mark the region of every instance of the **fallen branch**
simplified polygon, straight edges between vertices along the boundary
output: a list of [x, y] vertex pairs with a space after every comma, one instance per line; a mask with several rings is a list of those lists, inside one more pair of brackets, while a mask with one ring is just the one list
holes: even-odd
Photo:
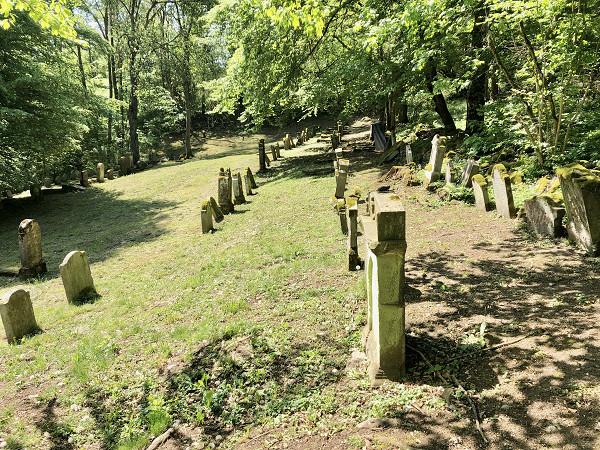
[[148, 446], [146, 450], [155, 450], [161, 446], [170, 436], [173, 432], [175, 428], [171, 427], [165, 432], [153, 440], [149, 447]]
[[[501, 343], [490, 347], [486, 347], [480, 350], [483, 352], [488, 351], [492, 351], [500, 349], [508, 346], [513, 345], [531, 336], [531, 333], [526, 335], [512, 341]], [[445, 360], [448, 362], [457, 360], [468, 357], [472, 357], [474, 353], [467, 353]]]

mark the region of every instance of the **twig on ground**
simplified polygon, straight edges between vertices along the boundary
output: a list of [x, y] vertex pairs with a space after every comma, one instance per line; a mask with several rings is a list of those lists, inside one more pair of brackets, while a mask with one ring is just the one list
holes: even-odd
[[148, 446], [146, 450], [155, 450], [161, 446], [170, 436], [173, 432], [175, 428], [171, 427], [165, 432], [153, 440], [149, 447]]
[[[483, 352], [497, 350], [508, 346], [513, 345], [533, 335], [531, 333], [514, 340], [497, 344], [490, 347], [486, 347], [480, 350]], [[450, 358], [445, 361], [449, 362], [473, 356], [473, 353], [467, 353]]]

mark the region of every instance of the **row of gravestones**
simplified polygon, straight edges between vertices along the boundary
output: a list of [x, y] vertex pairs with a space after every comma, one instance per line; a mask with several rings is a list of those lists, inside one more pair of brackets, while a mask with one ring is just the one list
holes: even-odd
[[[524, 201], [525, 218], [529, 226], [538, 234], [556, 238], [564, 235], [563, 218], [566, 213], [567, 219], [566, 231], [571, 239], [582, 249], [592, 256], [600, 256], [600, 171], [588, 169], [578, 162], [556, 170], [563, 194], [564, 208], [548, 195], [539, 195]], [[496, 164], [492, 170], [492, 186], [497, 211], [503, 218], [514, 219], [516, 215], [512, 191], [511, 178], [504, 164]], [[463, 186], [473, 188], [477, 208], [483, 211], [490, 211], [492, 207], [489, 197], [489, 184], [485, 177], [479, 173], [479, 165], [473, 160], [468, 160], [459, 182]], [[446, 148], [446, 138], [435, 135], [433, 141], [429, 164], [427, 165], [425, 175], [429, 182], [437, 181], [441, 176], [441, 170]], [[446, 184], [452, 183], [454, 177], [452, 164], [449, 160], [446, 165]]]
[[[29, 292], [22, 289], [15, 289], [5, 293], [0, 301], [0, 314], [8, 343], [16, 343], [25, 336], [39, 332], [40, 328], [37, 324]], [[82, 251], [72, 251], [66, 255], [59, 269], [68, 303], [79, 304], [97, 296], [86, 253]], [[18, 231], [20, 256], [22, 266], [18, 274], [23, 278], [29, 278], [47, 272], [47, 268], [42, 256], [42, 246], [41, 231], [38, 223], [33, 219], [25, 219], [20, 223]]]

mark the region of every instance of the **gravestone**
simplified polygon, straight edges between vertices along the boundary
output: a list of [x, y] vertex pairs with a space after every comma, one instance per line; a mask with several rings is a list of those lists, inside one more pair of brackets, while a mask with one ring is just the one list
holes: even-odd
[[335, 197], [339, 199], [345, 197], [345, 191], [349, 169], [349, 160], [341, 159], [338, 162], [338, 168], [336, 182], [336, 186]]
[[223, 214], [227, 214], [233, 211], [233, 206], [230, 201], [229, 192], [229, 180], [228, 176], [218, 176], [218, 202], [219, 206], [223, 213]]
[[507, 219], [511, 219], [515, 217], [515, 211], [510, 178], [504, 165], [498, 164], [493, 167], [493, 176], [492, 181], [497, 212], [503, 217]]
[[451, 160], [448, 160], [446, 164], [445, 177], [445, 183], [448, 184], [453, 184], [455, 181], [455, 171], [453, 167], [453, 164]]
[[343, 156], [343, 149], [338, 147], [334, 151], [336, 159], [336, 161], [339, 161]]
[[132, 152], [127, 152], [126, 154], [125, 152], [126, 163], [127, 161], [126, 173], [129, 174], [133, 173], [134, 164]]
[[277, 161], [277, 154], [276, 149], [274, 145], [271, 145], [271, 153], [273, 161]]
[[479, 174], [475, 174], [472, 179], [472, 185], [475, 198], [476, 207], [480, 210], [486, 212], [491, 210], [491, 204], [489, 198], [489, 189], [488, 184], [485, 178]]
[[56, 176], [54, 181], [55, 183], [55, 185], [59, 185], [62, 184], [62, 177], [60, 176]]
[[213, 216], [212, 207], [210, 199], [202, 201], [201, 208], [201, 223], [202, 233], [206, 233], [210, 232], [214, 230], [213, 220]]
[[409, 164], [413, 162], [413, 159], [412, 152], [410, 144], [406, 144], [405, 150], [406, 156], [406, 160], [407, 164]]
[[337, 124], [337, 132], [340, 137], [343, 135], [343, 125], [341, 121], [338, 121]]
[[562, 222], [565, 212], [565, 208], [560, 207], [554, 200], [548, 196], [542, 195], [527, 199], [523, 202], [526, 213], [526, 218], [528, 226], [538, 235], [547, 236], [554, 238], [562, 237], [565, 231]]
[[266, 159], [265, 146], [264, 139], [259, 140], [259, 171], [265, 171], [266, 169]]
[[291, 150], [291, 148], [292, 148], [289, 134], [286, 134], [285, 138], [284, 139], [284, 149], [287, 150]]
[[470, 159], [466, 164], [461, 175], [460, 184], [464, 187], [472, 187], [472, 182], [473, 176], [478, 174], [480, 169], [479, 164], [472, 159]]
[[36, 321], [32, 304], [29, 292], [21, 289], [14, 289], [4, 294], [0, 302], [0, 314], [5, 331], [6, 337], [9, 344], [15, 344], [25, 336], [37, 333], [40, 329]]
[[52, 184], [52, 179], [48, 177], [44, 178], [44, 187], [49, 188], [51, 188]]
[[371, 128], [371, 134], [370, 132], [371, 139], [374, 143], [375, 149], [379, 151], [385, 151], [387, 143], [384, 130], [381, 122], [377, 121], [377, 122], [372, 123]]
[[104, 179], [105, 167], [103, 163], [98, 163], [97, 166], [97, 180], [99, 183], [103, 183], [104, 181]]
[[242, 178], [239, 172], [237, 174], [233, 175], [232, 179], [233, 195], [234, 201], [234, 205], [239, 205], [245, 203], [244, 190]]
[[251, 181], [249, 178], [247, 173], [245, 173], [243, 177], [244, 179], [245, 191], [247, 196], [253, 195], [253, 193], [251, 187]]
[[33, 219], [25, 219], [20, 224], [18, 228], [19, 248], [21, 263], [21, 267], [19, 270], [19, 276], [24, 279], [28, 279], [47, 272], [46, 262], [43, 260], [41, 230], [37, 222]]
[[368, 306], [368, 316], [366, 328], [366, 352], [369, 363], [368, 371], [373, 385], [381, 384], [382, 379], [399, 380], [405, 376], [405, 336], [404, 267], [406, 247], [405, 232], [405, 210], [398, 196], [389, 192], [371, 192], [367, 199], [367, 215], [361, 216], [361, 223], [364, 233], [366, 248], [365, 270]]
[[73, 181], [75, 181], [79, 179], [80, 174], [77, 170], [73, 169], [70, 174], [70, 179]]
[[341, 230], [344, 235], [348, 235], [348, 224], [346, 212], [346, 203], [344, 198], [340, 198], [342, 199], [337, 199], [337, 207], [336, 207], [340, 221], [340, 224]]
[[600, 179], [599, 172], [590, 170], [577, 163], [558, 169], [557, 174], [559, 178], [568, 219], [566, 228], [569, 236], [581, 248], [591, 255], [600, 257]]
[[119, 176], [121, 177], [127, 175], [128, 171], [128, 161], [127, 157], [123, 156], [122, 155], [119, 159]]
[[253, 176], [251, 169], [248, 167], [246, 167], [245, 170], [245, 175], [248, 176], [248, 177], [250, 181], [250, 185], [252, 189], [257, 189], [257, 185]]
[[158, 154], [156, 150], [151, 150], [149, 153], [149, 162], [152, 164], [157, 164], [159, 160]]
[[441, 176], [441, 170], [444, 157], [446, 149], [446, 138], [438, 135], [435, 135], [432, 141], [432, 148], [430, 156], [429, 163], [426, 168], [425, 176], [429, 183], [432, 183], [439, 180]]
[[94, 285], [87, 257], [85, 251], [72, 251], [66, 255], [62, 263], [59, 267], [60, 273], [68, 302], [74, 304], [82, 303], [88, 299], [97, 295]]
[[81, 172], [80, 181], [80, 185], [86, 187], [90, 186], [88, 172], [87, 170], [82, 170]]
[[281, 154], [280, 149], [279, 142], [276, 142], [275, 146], [276, 154], [276, 155], [278, 159], [281, 158]]
[[113, 169], [108, 169], [106, 172], [106, 176], [108, 180], [113, 180], [114, 178], [114, 176]]
[[358, 251], [357, 229], [358, 209], [357, 202], [351, 205], [349, 201], [347, 205], [348, 211], [348, 241], [347, 245], [348, 257], [348, 271], [356, 271], [360, 266], [360, 261]]
[[30, 186], [30, 194], [33, 200], [41, 200], [43, 194], [42, 193], [41, 186], [37, 184], [34, 184]]
[[212, 197], [210, 197], [209, 200], [211, 204], [212, 213], [215, 221], [218, 222], [222, 221], [224, 219], [224, 215], [217, 203], [217, 201]]
[[302, 132], [300, 131], [298, 131], [297, 134], [297, 145], [299, 146], [303, 144], [302, 136]]

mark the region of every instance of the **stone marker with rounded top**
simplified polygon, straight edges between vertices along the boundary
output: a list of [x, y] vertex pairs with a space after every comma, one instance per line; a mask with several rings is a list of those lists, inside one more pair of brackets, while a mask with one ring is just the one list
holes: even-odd
[[89, 180], [88, 170], [82, 170], [81, 172], [80, 181], [80, 185], [86, 187], [87, 187], [90, 185]]
[[20, 224], [18, 228], [19, 248], [21, 263], [21, 267], [19, 270], [19, 276], [24, 279], [28, 279], [47, 272], [46, 264], [43, 259], [42, 246], [41, 230], [38, 223], [33, 219], [25, 219]]
[[62, 263], [59, 267], [62, 280], [68, 302], [75, 304], [81, 303], [91, 296], [97, 295], [94, 285], [87, 257], [85, 251], [73, 251], [66, 255]]
[[472, 159], [470, 159], [465, 166], [461, 175], [460, 184], [464, 187], [472, 187], [472, 182], [473, 176], [479, 174], [479, 168], [480, 170], [479, 164]]
[[0, 314], [8, 343], [12, 344], [16, 343], [24, 337], [39, 332], [40, 328], [37, 324], [29, 292], [22, 289], [14, 289], [4, 294], [0, 302]]
[[210, 199], [202, 201], [201, 208], [201, 221], [202, 233], [206, 233], [210, 232], [214, 230], [213, 220], [213, 216], [212, 207]]
[[439, 180], [441, 176], [441, 170], [446, 148], [446, 138], [442, 136], [435, 135], [432, 141], [432, 148], [429, 163], [426, 168], [425, 175], [426, 178], [429, 183], [432, 183]]
[[513, 219], [516, 215], [512, 192], [510, 177], [504, 165], [502, 164], [496, 164], [493, 169], [493, 176], [492, 181], [496, 207], [499, 214], [506, 219]]
[[49, 177], [45, 177], [44, 180], [44, 187], [49, 188], [51, 188], [52, 184], [52, 179]]
[[472, 185], [475, 198], [476, 207], [480, 210], [486, 212], [491, 210], [491, 204], [489, 198], [489, 189], [488, 184], [485, 178], [479, 174], [475, 174], [472, 179]]
[[104, 181], [104, 179], [105, 167], [103, 163], [98, 163], [97, 166], [97, 180], [99, 183], [103, 183]]
[[281, 154], [280, 149], [279, 142], [276, 142], [275, 147], [277, 158], [281, 158]]
[[43, 194], [42, 193], [41, 186], [37, 184], [34, 184], [30, 186], [30, 194], [32, 198], [36, 200], [40, 200], [41, 199]]
[[524, 200], [524, 206], [526, 213], [526, 220], [528, 225], [537, 235], [548, 236], [555, 238], [563, 236], [564, 232], [562, 221], [565, 214], [565, 208], [560, 207], [550, 196], [542, 195]]
[[113, 180], [114, 178], [114, 174], [113, 169], [108, 169], [106, 172], [106, 178], [109, 180]]

